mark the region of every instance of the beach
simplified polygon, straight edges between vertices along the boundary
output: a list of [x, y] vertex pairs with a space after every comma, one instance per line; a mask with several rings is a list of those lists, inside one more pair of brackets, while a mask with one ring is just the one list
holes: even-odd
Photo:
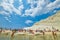
[[0, 34], [0, 40], [60, 40], [60, 32], [57, 32], [57, 36], [54, 37], [51, 33], [52, 32], [46, 32], [45, 35], [39, 34], [33, 35], [21, 34], [14, 35], [12, 38], [10, 33], [9, 35], [8, 33], [8, 35], [4, 33]]

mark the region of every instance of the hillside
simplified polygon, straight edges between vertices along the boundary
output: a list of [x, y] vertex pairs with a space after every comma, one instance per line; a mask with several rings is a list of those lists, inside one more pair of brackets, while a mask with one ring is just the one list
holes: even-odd
[[28, 29], [35, 29], [33, 30], [38, 29], [43, 29], [47, 27], [50, 29], [52, 29], [52, 27], [56, 28], [60, 30], [60, 11], [57, 12], [57, 13], [52, 16], [51, 16], [46, 19], [40, 21], [36, 23], [31, 27], [25, 28]]

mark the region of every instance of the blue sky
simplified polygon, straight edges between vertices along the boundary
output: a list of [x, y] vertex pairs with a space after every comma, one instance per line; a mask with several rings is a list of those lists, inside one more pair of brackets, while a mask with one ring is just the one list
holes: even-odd
[[19, 29], [27, 27], [30, 27], [34, 25], [32, 24], [36, 24], [35, 23], [44, 19], [48, 18], [48, 17], [53, 15], [56, 14], [57, 11], [60, 10], [60, 0], [0, 0], [0, 27], [5, 28]]

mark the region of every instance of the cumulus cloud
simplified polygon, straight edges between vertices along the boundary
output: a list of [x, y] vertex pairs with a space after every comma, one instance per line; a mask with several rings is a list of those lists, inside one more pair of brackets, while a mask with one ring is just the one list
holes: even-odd
[[20, 10], [18, 11], [22, 11], [24, 8], [23, 4], [22, 6], [21, 4], [18, 9]]
[[22, 0], [19, 0], [19, 2], [22, 2]]
[[[4, 10], [9, 12], [11, 14], [13, 12], [14, 12], [19, 15], [21, 15], [21, 11], [23, 8], [23, 6], [19, 6], [19, 9], [15, 8], [13, 4], [14, 2], [14, 0], [11, 0], [7, 2], [7, 0], [3, 0], [3, 1], [0, 6], [2, 6]], [[8, 2], [9, 2], [9, 3], [8, 4]]]
[[[60, 0], [57, 0], [53, 2], [49, 2], [48, 0], [44, 1], [46, 0], [39, 0], [34, 3], [37, 3], [37, 7], [34, 8], [33, 5], [31, 9], [29, 9], [25, 10], [25, 16], [29, 16], [36, 17], [34, 16], [45, 14], [55, 9], [55, 8], [59, 8], [60, 6]], [[32, 1], [30, 0], [27, 2], [30, 3]], [[33, 0], [33, 2], [34, 2], [34, 1]]]
[[54, 8], [59, 8], [60, 6], [60, 0], [55, 0], [57, 1], [52, 2], [45, 6], [47, 7], [44, 8], [44, 12], [46, 12], [56, 9]]
[[12, 4], [14, 3], [14, 0], [9, 0], [9, 3]]
[[[3, 0], [3, 2], [0, 4], [0, 6], [2, 6], [5, 11], [6, 14], [6, 11], [10, 12], [8, 14], [11, 14], [12, 12], [15, 12], [17, 14], [21, 16], [23, 14], [23, 16], [31, 16], [31, 17], [34, 17], [39, 15], [45, 14], [55, 9], [55, 8], [59, 8], [60, 7], [60, 0], [55, 0], [54, 2], [51, 2], [49, 0], [27, 0], [27, 3], [30, 4], [30, 6], [31, 8], [30, 9], [25, 9], [25, 13], [22, 13], [22, 12], [25, 7], [24, 8], [23, 1], [22, 0], [19, 0], [20, 6], [18, 8], [15, 8], [15, 6], [13, 4], [15, 0]], [[37, 5], [35, 8], [34, 5]], [[3, 11], [1, 13], [3, 12]], [[17, 4], [18, 5], [18, 4]], [[7, 14], [6, 15], [7, 15]]]
[[8, 16], [11, 15], [9, 13], [4, 11], [0, 11], [0, 14]]
[[26, 24], [33, 23], [33, 21], [31, 20], [26, 20], [25, 24], [26, 22]]
[[[2, 6], [4, 10], [9, 11], [11, 14], [12, 11], [10, 10], [12, 10], [9, 5], [8, 3], [3, 2], [3, 4], [2, 2], [0, 6]], [[2, 11], [3, 11], [3, 10], [2, 9]]]
[[7, 20], [5, 21], [11, 22], [8, 17], [3, 17]]

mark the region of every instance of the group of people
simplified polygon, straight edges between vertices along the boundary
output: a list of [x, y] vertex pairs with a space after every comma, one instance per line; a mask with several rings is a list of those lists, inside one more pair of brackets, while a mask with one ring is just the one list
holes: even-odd
[[[30, 29], [26, 30], [27, 29], [21, 29], [15, 30], [17, 29], [13, 30], [9, 30], [11, 31], [11, 37], [13, 37], [16, 32], [17, 34], [17, 30], [19, 32], [23, 32], [24, 33], [28, 32], [32, 34], [34, 34], [38, 32], [43, 34], [41, 35], [45, 35], [45, 32], [51, 32], [54, 37], [58, 36], [57, 35], [56, 31], [57, 32], [60, 32], [58, 29], [53, 28], [53, 30], [51, 30], [47, 28], [48, 29], [41, 30], [37, 29], [39, 30], [34, 30]], [[2, 33], [2, 31], [6, 32], [4, 30], [0, 29], [0, 33]]]

